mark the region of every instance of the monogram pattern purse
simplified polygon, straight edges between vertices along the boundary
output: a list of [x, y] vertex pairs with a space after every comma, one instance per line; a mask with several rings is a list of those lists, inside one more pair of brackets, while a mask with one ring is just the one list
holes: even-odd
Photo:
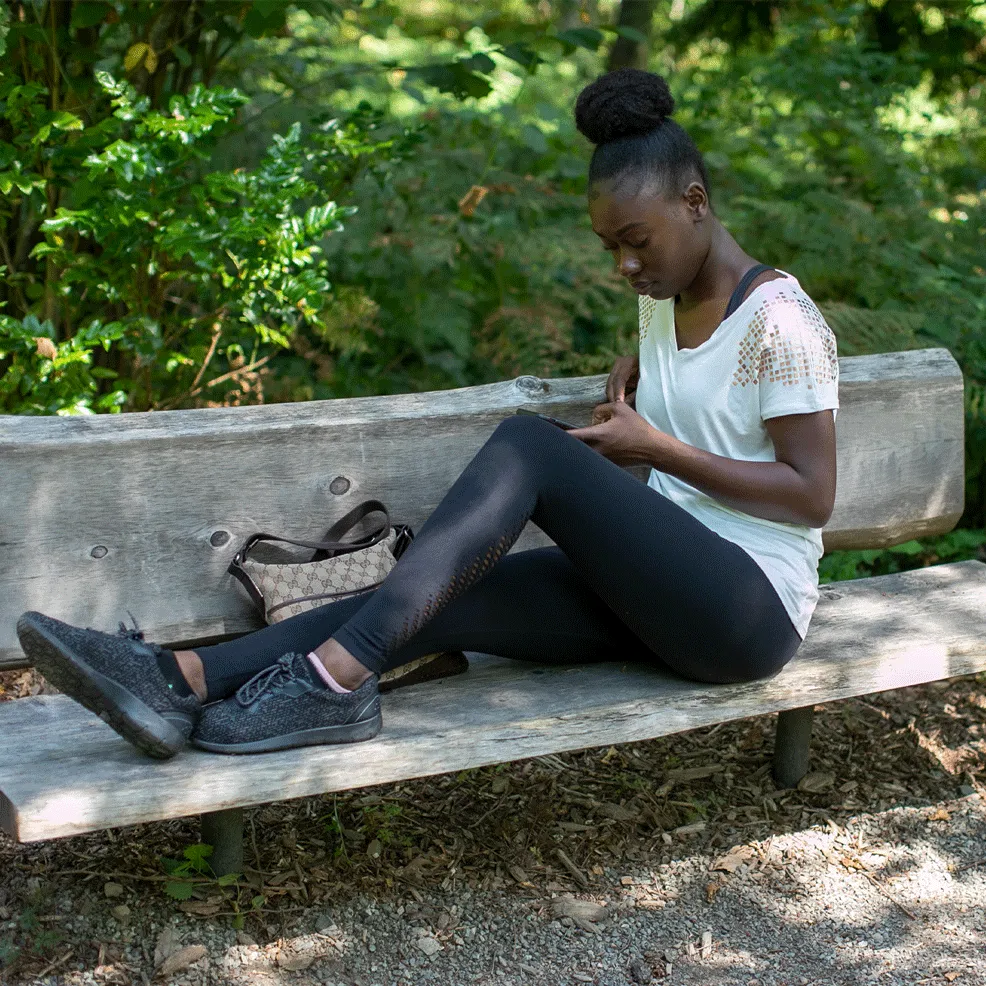
[[[320, 541], [310, 542], [260, 533], [252, 535], [232, 559], [228, 571], [241, 582], [267, 623], [274, 623], [334, 600], [372, 589], [382, 582], [412, 539], [414, 534], [406, 524], [392, 529], [388, 510], [379, 500], [366, 500], [341, 518]], [[383, 518], [370, 532], [348, 541], [342, 540], [361, 520], [374, 513], [381, 513]], [[304, 561], [297, 558], [297, 553], [283, 549], [285, 545], [309, 549], [315, 553]]]
[[[413, 539], [413, 531], [407, 524], [392, 525], [387, 507], [380, 500], [366, 500], [335, 523], [320, 541], [305, 541], [261, 533], [253, 534], [235, 555], [227, 569], [243, 586], [266, 622], [272, 624], [338, 599], [363, 593], [381, 584]], [[461, 672], [469, 666], [461, 651], [424, 656], [380, 676], [381, 690]], [[362, 521], [373, 513], [383, 516], [369, 531], [349, 540], [343, 540]], [[315, 552], [308, 559], [298, 558], [297, 547]]]

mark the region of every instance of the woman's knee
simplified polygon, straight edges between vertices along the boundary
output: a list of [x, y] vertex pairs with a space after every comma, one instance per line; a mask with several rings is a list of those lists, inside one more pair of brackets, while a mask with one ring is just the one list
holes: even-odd
[[513, 414], [506, 417], [497, 425], [494, 434], [511, 439], [529, 440], [531, 436], [546, 434], [545, 429], [554, 429], [555, 426], [533, 415], [519, 414]]

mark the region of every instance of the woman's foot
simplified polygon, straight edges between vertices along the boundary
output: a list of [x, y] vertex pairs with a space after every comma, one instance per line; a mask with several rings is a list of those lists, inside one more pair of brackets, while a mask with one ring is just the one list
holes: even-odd
[[201, 749], [216, 753], [238, 754], [267, 752], [299, 746], [356, 742], [371, 739], [380, 731], [382, 722], [376, 676], [372, 675], [353, 691], [339, 693], [332, 690], [319, 674], [306, 654], [290, 653], [246, 682], [232, 697], [205, 707], [192, 735], [192, 743]]
[[23, 650], [50, 683], [94, 713], [145, 754], [160, 759], [170, 758], [184, 746], [194, 727], [201, 705], [196, 695], [179, 695], [160, 669], [158, 658], [162, 648], [143, 641], [138, 631], [122, 632], [116, 635], [75, 627], [37, 612], [26, 612], [18, 621], [17, 632]]

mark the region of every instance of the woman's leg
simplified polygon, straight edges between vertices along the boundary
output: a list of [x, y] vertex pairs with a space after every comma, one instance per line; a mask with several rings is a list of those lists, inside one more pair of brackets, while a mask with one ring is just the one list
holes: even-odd
[[352, 657], [371, 672], [382, 672], [390, 658], [497, 564], [530, 519], [554, 540], [587, 586], [646, 647], [683, 676], [710, 682], [750, 680], [775, 672], [792, 656], [800, 641], [768, 579], [742, 548], [720, 537], [678, 506], [566, 432], [537, 418], [516, 416], [503, 421], [458, 478], [379, 589], [317, 650], [331, 674], [346, 673]]
[[[256, 752], [316, 742], [349, 742], [373, 737], [382, 723], [375, 684], [369, 681], [348, 692], [338, 684], [336, 657], [377, 672], [412, 651], [416, 638], [423, 654], [435, 649], [436, 640], [421, 636], [436, 619], [486, 578], [515, 541], [527, 520], [534, 520], [556, 543], [587, 591], [573, 611], [603, 605], [645, 650], [685, 677], [711, 682], [748, 681], [779, 670], [801, 643], [767, 577], [741, 548], [715, 534], [686, 512], [570, 435], [537, 418], [511, 418], [502, 423], [459, 477], [382, 585], [317, 647], [325, 663], [285, 654], [269, 675], [259, 675], [251, 694], [209, 705], [200, 716], [197, 698], [182, 693], [167, 669], [175, 656], [150, 643], [70, 626], [39, 613], [24, 613], [17, 625], [22, 647], [47, 677], [152, 756], [171, 757], [195, 728], [197, 745], [223, 752]], [[498, 645], [482, 648], [525, 656], [523, 639], [550, 622], [550, 603], [526, 612], [514, 590], [495, 596], [511, 617]], [[472, 649], [464, 636], [444, 638], [443, 646]], [[572, 614], [558, 605], [566, 620], [553, 624], [562, 630]]]
[[[382, 670], [390, 670], [418, 657], [443, 651], [465, 650], [539, 662], [589, 662], [613, 659], [644, 660], [652, 656], [583, 580], [559, 547], [545, 547], [511, 554], [434, 617], [416, 635], [389, 656]], [[340, 600], [229, 642], [196, 650], [202, 665], [208, 700], [220, 699], [232, 694], [238, 687], [291, 651], [306, 654], [316, 649], [364, 605], [374, 590], [364, 596]]]

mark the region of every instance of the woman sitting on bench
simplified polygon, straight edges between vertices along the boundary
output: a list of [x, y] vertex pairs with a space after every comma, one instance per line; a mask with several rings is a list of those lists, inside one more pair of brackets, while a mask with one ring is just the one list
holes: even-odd
[[[464, 470], [382, 584], [373, 591], [329, 604], [228, 643], [177, 653], [143, 641], [139, 633], [113, 635], [74, 627], [34, 612], [23, 615], [17, 626], [23, 649], [53, 685], [78, 700], [151, 757], [171, 757], [190, 739], [199, 748], [224, 753], [260, 752], [301, 745], [369, 740], [381, 729], [378, 674], [415, 658], [445, 650], [469, 650], [540, 662], [647, 661], [691, 680], [720, 683], [756, 680], [779, 672], [801, 644], [817, 601], [817, 566], [836, 488], [835, 415], [838, 404], [838, 366], [834, 334], [793, 276], [758, 263], [741, 248], [712, 212], [705, 166], [690, 137], [670, 117], [675, 103], [663, 78], [633, 68], [606, 74], [581, 91], [574, 110], [579, 130], [597, 145], [589, 168], [588, 199], [593, 230], [640, 298], [640, 355], [617, 359], [589, 426], [568, 431], [538, 417], [512, 416], [502, 422]], [[506, 554], [530, 520], [557, 546]], [[620, 467], [633, 462], [652, 465], [647, 485]]]

